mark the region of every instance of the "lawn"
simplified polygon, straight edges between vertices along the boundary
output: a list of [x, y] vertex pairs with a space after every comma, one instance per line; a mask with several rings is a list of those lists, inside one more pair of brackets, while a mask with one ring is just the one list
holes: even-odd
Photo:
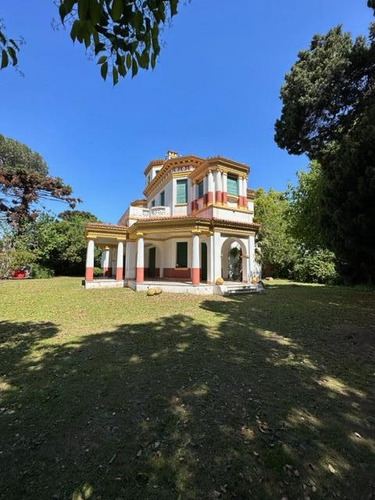
[[369, 499], [375, 496], [375, 290], [273, 283], [264, 294], [230, 298], [169, 295], [151, 297], [125, 289], [84, 290], [76, 278], [57, 278], [49, 280], [0, 282], [0, 394], [0, 498], [8, 499], [231, 499], [315, 499], [328, 498]]

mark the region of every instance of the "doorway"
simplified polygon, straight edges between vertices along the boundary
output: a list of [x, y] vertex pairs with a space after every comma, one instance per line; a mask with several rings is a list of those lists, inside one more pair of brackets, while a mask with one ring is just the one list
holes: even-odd
[[201, 243], [201, 260], [200, 279], [202, 281], [207, 281], [207, 244], [205, 243]]

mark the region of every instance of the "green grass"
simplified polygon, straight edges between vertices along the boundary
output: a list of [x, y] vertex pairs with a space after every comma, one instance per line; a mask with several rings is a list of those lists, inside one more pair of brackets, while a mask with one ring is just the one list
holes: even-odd
[[363, 289], [301, 285], [275, 281], [265, 294], [231, 298], [167, 295], [151, 297], [125, 289], [84, 290], [74, 277], [47, 280], [0, 282], [0, 469], [0, 499], [190, 499], [231, 498], [244, 499], [371, 498], [374, 494], [375, 410], [374, 397], [375, 291]]

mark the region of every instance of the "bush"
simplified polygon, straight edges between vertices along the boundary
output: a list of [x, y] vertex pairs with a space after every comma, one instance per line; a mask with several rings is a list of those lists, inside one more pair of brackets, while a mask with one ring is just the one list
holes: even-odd
[[94, 277], [103, 277], [103, 269], [100, 267], [94, 267]]
[[47, 267], [43, 266], [39, 264], [35, 264], [32, 266], [31, 273], [31, 278], [36, 279], [43, 279], [50, 278], [54, 276], [54, 271], [51, 269]]
[[0, 279], [11, 278], [13, 270], [17, 269], [28, 270], [31, 264], [35, 261], [36, 257], [32, 252], [25, 250], [20, 250], [13, 248], [10, 248], [0, 251]]
[[303, 255], [296, 263], [293, 270], [292, 278], [298, 281], [326, 284], [332, 284], [336, 282], [338, 278], [338, 274], [336, 270], [334, 254], [327, 250], [318, 250], [313, 252], [309, 252]]

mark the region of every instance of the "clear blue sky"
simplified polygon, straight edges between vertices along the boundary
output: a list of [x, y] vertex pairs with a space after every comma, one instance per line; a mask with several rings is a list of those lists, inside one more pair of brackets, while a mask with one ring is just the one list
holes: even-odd
[[[11, 69], [0, 72], [0, 133], [25, 143], [44, 156], [53, 175], [60, 176], [73, 186], [75, 194], [85, 201], [79, 208], [96, 213], [103, 221], [116, 222], [132, 199], [140, 197], [144, 186], [143, 171], [150, 159], [163, 157], [168, 149], [204, 156], [223, 155], [251, 165], [250, 187], [285, 189], [288, 182], [293, 181], [295, 172], [308, 164], [304, 157], [292, 157], [277, 147], [273, 141], [274, 123], [280, 112], [279, 90], [285, 75], [295, 61], [299, 50], [307, 47], [314, 33], [323, 33], [339, 23], [354, 34], [365, 34], [372, 17], [365, 0], [271, 0], [266, 2], [259, 0], [192, 0], [190, 4], [181, 6], [171, 28], [166, 29], [164, 35], [165, 46], [155, 71], [140, 72], [135, 79], [122, 79], [117, 87], [102, 81], [97, 66], [86, 58], [83, 46], [72, 44], [68, 32], [51, 30], [51, 19], [58, 16], [53, 1], [4, 0], [1, 5], [0, 16], [4, 18], [8, 34], [14, 36], [22, 35], [27, 41], [20, 56], [20, 65], [24, 78]], [[56, 212], [63, 208], [58, 204]]]

